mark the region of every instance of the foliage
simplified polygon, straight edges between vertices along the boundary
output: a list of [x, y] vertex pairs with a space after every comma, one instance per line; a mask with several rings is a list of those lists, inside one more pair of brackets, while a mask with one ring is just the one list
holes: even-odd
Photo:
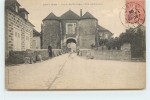
[[119, 38], [120, 40], [121, 45], [122, 44], [127, 43], [131, 43], [134, 37], [134, 34], [131, 32], [128, 32], [120, 34]]
[[108, 39], [100, 39], [99, 42], [99, 46], [106, 45], [106, 44], [108, 41]]
[[121, 47], [120, 42], [118, 37], [113, 38], [109, 39], [107, 43], [106, 44], [107, 49], [108, 47], [108, 50], [113, 49], [121, 50], [120, 49]]
[[[133, 44], [137, 42], [137, 41], [141, 41], [141, 43], [144, 38], [145, 38], [144, 33], [139, 27], [138, 29], [134, 30], [136, 29], [129, 29], [124, 33], [120, 34], [119, 39], [120, 37], [120, 42], [121, 44], [128, 43]], [[137, 43], [137, 45], [138, 45], [138, 44]]]
[[141, 48], [146, 48], [144, 42], [145, 44], [145, 32], [140, 29], [142, 28], [135, 28], [137, 29], [129, 28], [131, 29], [127, 29], [126, 32], [120, 34], [119, 37], [117, 37], [113, 38], [113, 37], [109, 39], [98, 39], [99, 43], [99, 46], [103, 46], [101, 47], [105, 46], [109, 49], [107, 50], [115, 49], [119, 50], [121, 49], [121, 45], [123, 45], [125, 43], [129, 43], [133, 46], [137, 46], [142, 45]]

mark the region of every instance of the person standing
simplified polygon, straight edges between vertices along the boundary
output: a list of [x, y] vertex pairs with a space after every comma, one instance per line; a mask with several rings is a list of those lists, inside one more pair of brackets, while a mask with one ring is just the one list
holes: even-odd
[[50, 46], [48, 46], [48, 49], [49, 57], [52, 57], [52, 47]]
[[78, 46], [77, 49], [77, 55], [80, 55], [80, 50]]

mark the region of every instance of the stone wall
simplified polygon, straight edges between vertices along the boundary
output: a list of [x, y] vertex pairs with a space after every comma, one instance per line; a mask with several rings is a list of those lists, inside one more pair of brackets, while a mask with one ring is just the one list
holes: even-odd
[[95, 36], [97, 32], [97, 20], [93, 19], [82, 19], [84, 20], [80, 20], [79, 23], [79, 47], [83, 49], [91, 49], [91, 45], [94, 44], [95, 44]]
[[[12, 39], [10, 34], [9, 36], [8, 33], [8, 17], [7, 19], [8, 15], [8, 11], [6, 9], [5, 16], [5, 59], [8, 59], [9, 53], [9, 49], [13, 49], [12, 48], [11, 44], [12, 46], [12, 41], [10, 44], [8, 38], [11, 39]], [[9, 42], [9, 46], [8, 44]]]
[[79, 55], [82, 56], [86, 56], [88, 52], [91, 52], [91, 49], [80, 49], [80, 51]]
[[79, 41], [79, 47], [82, 49], [91, 49], [91, 45], [94, 44], [95, 44], [95, 35], [91, 35], [87, 34], [89, 35], [83, 35], [81, 36], [80, 34]]
[[32, 45], [33, 43], [32, 49], [41, 49], [41, 40], [40, 36], [34, 36], [33, 38], [33, 42]]
[[94, 59], [103, 60], [131, 60], [131, 51], [127, 51], [117, 50], [103, 50], [105, 51], [100, 50], [98, 51], [96, 50], [84, 49], [79, 50], [81, 51], [81, 55], [84, 57], [88, 56], [86, 55], [90, 53], [89, 52], [92, 54], [90, 55], [94, 57]]
[[[35, 49], [37, 50], [23, 51], [11, 51], [9, 56], [7, 60], [6, 59], [6, 64], [21, 64], [25, 63], [25, 57], [31, 57], [34, 63], [35, 62], [37, 61], [37, 56], [40, 55], [42, 59], [42, 60], [46, 60], [49, 59], [49, 54], [47, 49], [38, 49], [40, 50]], [[62, 54], [61, 51], [61, 49], [55, 49], [51, 50], [53, 51], [53, 57], [54, 57], [58, 56]]]
[[63, 54], [61, 49], [53, 49], [52, 52], [53, 50], [52, 56], [55, 57]]
[[112, 51], [107, 50], [105, 51], [95, 51], [94, 56], [95, 59], [109, 60], [131, 60], [131, 51], [127, 51], [117, 50], [110, 50]]
[[128, 51], [132, 50], [131, 49], [131, 44], [129, 43], [125, 43], [121, 46], [121, 50]]
[[46, 20], [43, 22], [42, 31], [42, 49], [47, 49], [49, 45], [51, 45], [53, 49], [57, 49], [60, 48], [60, 22], [56, 20]]

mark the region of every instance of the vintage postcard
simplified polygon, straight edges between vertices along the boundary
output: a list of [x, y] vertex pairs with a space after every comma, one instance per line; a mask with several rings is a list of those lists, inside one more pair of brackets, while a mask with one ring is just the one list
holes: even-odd
[[146, 39], [145, 0], [85, 0], [87, 1], [79, 0], [5, 0], [5, 86], [7, 90], [72, 90], [89, 89], [93, 90], [98, 89], [146, 89]]

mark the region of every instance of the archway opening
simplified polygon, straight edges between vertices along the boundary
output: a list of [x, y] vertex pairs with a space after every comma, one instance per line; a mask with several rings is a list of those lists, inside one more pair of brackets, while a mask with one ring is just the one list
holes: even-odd
[[72, 42], [76, 44], [76, 40], [72, 38], [69, 38], [69, 40], [68, 38], [66, 42], [67, 44]]
[[71, 52], [76, 52], [76, 40], [72, 38], [68, 38], [70, 39], [67, 39], [66, 43], [67, 45], [68, 51]]

